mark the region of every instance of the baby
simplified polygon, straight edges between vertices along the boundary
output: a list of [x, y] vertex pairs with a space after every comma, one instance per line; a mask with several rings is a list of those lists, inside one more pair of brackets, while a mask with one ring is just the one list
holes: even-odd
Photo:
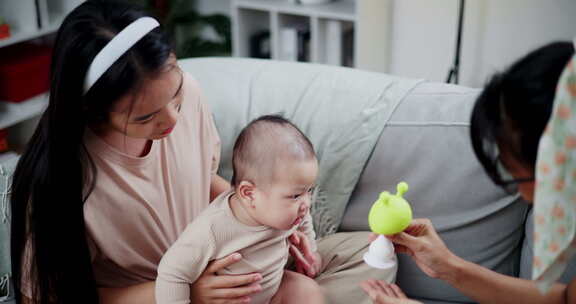
[[318, 164], [312, 144], [300, 130], [287, 120], [278, 116], [264, 116], [252, 121], [240, 134], [233, 149], [233, 161], [234, 175], [232, 181], [233, 189], [217, 197], [184, 231], [163, 257], [158, 268], [158, 276], [156, 282], [156, 303], [190, 303], [190, 286], [203, 272], [210, 261], [222, 258], [236, 252], [242, 255], [242, 260], [226, 268], [221, 274], [245, 274], [257, 272], [262, 275], [262, 291], [251, 296], [252, 303], [323, 303], [323, 295], [317, 283], [306, 275], [284, 269], [289, 255], [289, 238], [297, 229], [304, 233], [309, 239], [313, 251], [316, 251], [315, 236], [309, 211], [312, 191], [318, 172]]

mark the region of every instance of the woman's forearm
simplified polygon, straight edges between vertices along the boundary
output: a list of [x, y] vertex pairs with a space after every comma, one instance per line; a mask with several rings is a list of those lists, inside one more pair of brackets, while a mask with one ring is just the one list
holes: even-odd
[[[535, 282], [518, 278], [507, 276], [490, 270], [481, 266], [466, 261], [456, 257], [451, 263], [453, 270], [445, 275], [443, 279], [469, 297], [480, 303], [516, 304], [514, 303], [537, 304], [544, 303], [549, 304], [564, 303], [568, 303], [566, 298], [567, 294], [566, 285], [556, 284], [552, 287], [548, 294], [542, 295], [537, 288]], [[572, 285], [576, 285], [571, 283], [570, 291], [575, 291]]]
[[155, 304], [155, 282], [147, 282], [140, 284], [122, 288], [99, 288], [100, 304], [105, 304]]

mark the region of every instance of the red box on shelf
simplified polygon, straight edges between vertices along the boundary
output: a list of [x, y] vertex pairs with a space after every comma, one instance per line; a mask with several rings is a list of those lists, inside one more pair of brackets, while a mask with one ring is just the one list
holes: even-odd
[[7, 139], [8, 133], [6, 129], [0, 129], [0, 153], [7, 151], [9, 147], [8, 144], [8, 137]]
[[10, 37], [10, 26], [6, 23], [2, 24], [0, 24], [0, 39], [6, 39]]
[[49, 76], [50, 72], [51, 48], [32, 44], [21, 44], [0, 49], [0, 101], [20, 102], [42, 93], [48, 91], [50, 82]]

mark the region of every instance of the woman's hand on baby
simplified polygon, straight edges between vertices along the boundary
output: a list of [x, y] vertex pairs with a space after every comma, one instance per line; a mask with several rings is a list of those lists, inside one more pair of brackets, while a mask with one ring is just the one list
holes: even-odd
[[361, 283], [361, 288], [367, 293], [374, 304], [417, 304], [421, 302], [419, 302], [408, 299], [402, 291], [397, 285], [378, 280], [368, 280]]
[[386, 237], [393, 242], [397, 253], [405, 253], [410, 255], [421, 269], [428, 275], [434, 278], [445, 279], [454, 272], [455, 263], [459, 262], [461, 259], [454, 255], [446, 246], [437, 233], [429, 219], [414, 219], [408, 227], [403, 232]]
[[260, 292], [262, 288], [259, 282], [262, 278], [261, 274], [256, 273], [241, 275], [217, 275], [217, 272], [241, 260], [241, 254], [235, 253], [224, 258], [211, 262], [202, 274], [191, 286], [191, 301], [194, 303], [212, 304], [227, 303], [251, 303], [250, 295]]
[[291, 244], [290, 247], [290, 253], [294, 259], [296, 268], [296, 272], [301, 273], [309, 277], [314, 278], [318, 275], [322, 264], [321, 256], [316, 252], [311, 249], [310, 241], [307, 236], [302, 231], [296, 231], [290, 236], [289, 240]]

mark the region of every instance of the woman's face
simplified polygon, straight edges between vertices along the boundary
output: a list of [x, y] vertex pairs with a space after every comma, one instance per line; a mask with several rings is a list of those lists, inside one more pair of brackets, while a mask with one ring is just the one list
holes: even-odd
[[182, 103], [183, 73], [177, 65], [176, 60], [172, 55], [162, 72], [157, 77], [145, 79], [136, 93], [127, 94], [118, 101], [115, 106], [109, 117], [109, 124], [108, 128], [132, 138], [137, 138], [153, 140], [162, 138], [168, 136], [175, 126], [179, 117], [179, 113]]
[[[506, 169], [514, 179], [520, 180], [524, 179], [533, 179], [534, 175], [533, 170], [528, 168], [522, 163], [515, 158], [512, 154], [505, 149], [501, 149], [500, 159]], [[526, 181], [518, 183], [518, 191], [521, 195], [524, 200], [530, 203], [533, 203], [534, 196], [535, 182], [533, 181]]]

